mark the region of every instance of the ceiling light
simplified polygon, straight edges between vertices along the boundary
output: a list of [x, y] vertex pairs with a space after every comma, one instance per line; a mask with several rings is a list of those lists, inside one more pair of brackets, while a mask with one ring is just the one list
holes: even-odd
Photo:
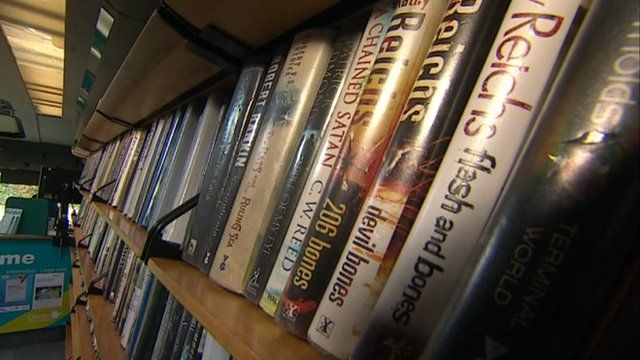
[[32, 100], [36, 113], [55, 116], [62, 116], [62, 109], [64, 54], [64, 50], [53, 44], [53, 37], [49, 34], [29, 26], [16, 24], [4, 21], [0, 21], [1, 26], [10, 46], [22, 78]]

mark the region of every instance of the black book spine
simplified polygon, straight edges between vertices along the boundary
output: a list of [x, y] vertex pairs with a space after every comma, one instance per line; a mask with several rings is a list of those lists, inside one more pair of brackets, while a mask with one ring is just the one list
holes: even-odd
[[638, 160], [640, 57], [640, 37], [639, 4], [636, 0], [611, 1], [597, 0], [591, 9], [537, 123], [536, 128], [514, 170], [506, 191], [481, 239], [483, 248], [449, 308], [440, 321], [423, 356], [434, 359], [456, 359], [482, 356], [492, 358], [499, 354], [506, 358], [539, 359], [573, 359], [585, 344], [584, 337], [590, 325], [616, 287], [615, 268], [629, 273], [625, 259], [636, 255], [637, 238], [629, 236], [637, 230], [638, 181]]
[[235, 150], [239, 143], [239, 138], [249, 118], [250, 108], [265, 70], [260, 59], [246, 63], [241, 73], [227, 112], [222, 122], [210, 156], [204, 176], [197, 205], [192, 214], [191, 229], [182, 253], [182, 259], [194, 266], [199, 267], [200, 260], [208, 248], [209, 235], [213, 225], [211, 218], [216, 214], [216, 210], [231, 163]]
[[163, 316], [159, 333], [154, 346], [152, 357], [153, 359], [162, 360], [168, 360], [171, 356], [175, 340], [180, 327], [180, 322], [184, 308], [177, 300], [174, 296], [170, 295], [165, 308], [165, 312]]
[[207, 247], [196, 265], [205, 274], [209, 273], [217, 248], [232, 208], [237, 193], [246, 170], [246, 166], [254, 147], [258, 133], [263, 122], [263, 116], [271, 98], [276, 83], [287, 55], [287, 47], [280, 47], [270, 63], [252, 106], [250, 119], [244, 131], [241, 142], [234, 157], [233, 165], [226, 180], [224, 190], [220, 196], [213, 222]]
[[161, 323], [163, 311], [166, 305], [169, 294], [166, 288], [156, 279], [155, 279], [150, 290], [149, 296], [147, 300], [144, 308], [141, 308], [141, 316], [139, 328], [137, 331], [136, 337], [131, 345], [131, 350], [129, 359], [134, 360], [143, 359], [147, 359], [152, 352]]
[[172, 352], [170, 358], [172, 360], [180, 360], [181, 353], [185, 343], [189, 329], [189, 326], [192, 320], [191, 314], [184, 308], [177, 333], [175, 337], [175, 341], [173, 345]]

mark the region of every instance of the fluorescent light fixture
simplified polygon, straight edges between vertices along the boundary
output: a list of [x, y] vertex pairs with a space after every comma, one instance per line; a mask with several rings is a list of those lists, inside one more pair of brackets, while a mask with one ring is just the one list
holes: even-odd
[[64, 64], [64, 49], [54, 45], [54, 38], [49, 34], [29, 26], [19, 25], [4, 21], [0, 21], [0, 25], [8, 41], [22, 77], [33, 103], [36, 113], [61, 117], [62, 111], [63, 78]]
[[96, 26], [96, 31], [95, 31], [90, 51], [90, 53], [98, 59], [101, 59], [102, 56], [106, 47], [107, 40], [108, 38], [114, 22], [114, 18], [103, 8], [101, 8], [97, 21]]

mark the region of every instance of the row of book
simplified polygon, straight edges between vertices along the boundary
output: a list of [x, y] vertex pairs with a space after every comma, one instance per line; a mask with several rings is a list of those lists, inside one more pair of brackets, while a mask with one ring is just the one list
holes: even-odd
[[[95, 274], [108, 273], [107, 277], [101, 282], [102, 296], [114, 305], [112, 317], [115, 327], [120, 334], [120, 345], [126, 349], [127, 359], [196, 359], [227, 360], [232, 359], [231, 355], [210, 335], [204, 330], [202, 326], [150, 272], [147, 267], [104, 221], [88, 201], [84, 200], [80, 211], [83, 233], [89, 234], [79, 246], [86, 246], [90, 257], [95, 265]], [[98, 349], [106, 359], [113, 349]], [[88, 317], [91, 317], [90, 308], [87, 308]]]
[[[497, 1], [421, 0], [375, 3], [368, 18], [354, 17], [332, 29], [308, 30], [296, 36], [288, 50], [279, 48], [268, 62], [258, 57], [247, 62], [225, 113], [220, 104], [200, 112], [197, 100], [143, 130], [135, 130], [89, 158], [82, 179], [94, 179], [92, 191], [104, 191], [104, 198], [144, 227], [200, 190], [196, 208], [181, 220], [181, 231], [165, 230], [164, 239], [182, 244], [182, 257], [226, 289], [241, 294], [273, 316], [280, 325], [334, 357], [463, 358], [508, 353], [520, 357], [565, 357], [574, 354], [616, 283], [618, 265], [611, 251], [600, 262], [586, 256], [602, 237], [615, 239], [619, 249], [630, 249], [628, 210], [637, 205], [637, 167], [629, 166], [638, 158], [638, 2], [623, 0], [610, 7], [606, 1]], [[211, 121], [207, 146], [195, 147], [191, 141], [204, 135], [198, 131], [189, 134], [187, 118], [194, 128]], [[611, 286], [597, 288], [576, 279], [585, 277], [584, 266]], [[136, 146], [126, 138], [147, 131], [136, 163]], [[162, 123], [171, 130], [146, 141]], [[570, 331], [567, 324], [581, 324], [579, 331]], [[568, 312], [569, 303], [585, 305]], [[186, 178], [196, 184], [186, 192]], [[577, 301], [594, 296], [600, 301]]]

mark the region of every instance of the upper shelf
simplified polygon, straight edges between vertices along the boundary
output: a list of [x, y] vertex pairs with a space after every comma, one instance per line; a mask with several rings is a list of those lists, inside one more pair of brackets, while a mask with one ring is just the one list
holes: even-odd
[[[178, 32], [157, 10], [150, 18], [108, 88], [74, 148], [74, 154], [83, 155], [96, 150], [133, 126], [171, 109], [181, 102], [212, 88], [217, 84], [222, 86], [222, 90], [228, 91], [235, 81], [233, 76], [228, 75], [215, 57], [205, 58], [207, 51], [202, 51]], [[248, 0], [244, 1], [222, 0], [165, 0], [166, 5], [202, 34], [204, 29], [213, 28], [215, 34], [251, 51], [259, 49], [304, 24], [316, 26], [328, 23], [349, 15], [353, 9], [365, 7], [372, 1], [360, 0], [312, 0], [298, 1], [276, 0]], [[224, 41], [216, 41], [214, 45], [224, 48]]]

